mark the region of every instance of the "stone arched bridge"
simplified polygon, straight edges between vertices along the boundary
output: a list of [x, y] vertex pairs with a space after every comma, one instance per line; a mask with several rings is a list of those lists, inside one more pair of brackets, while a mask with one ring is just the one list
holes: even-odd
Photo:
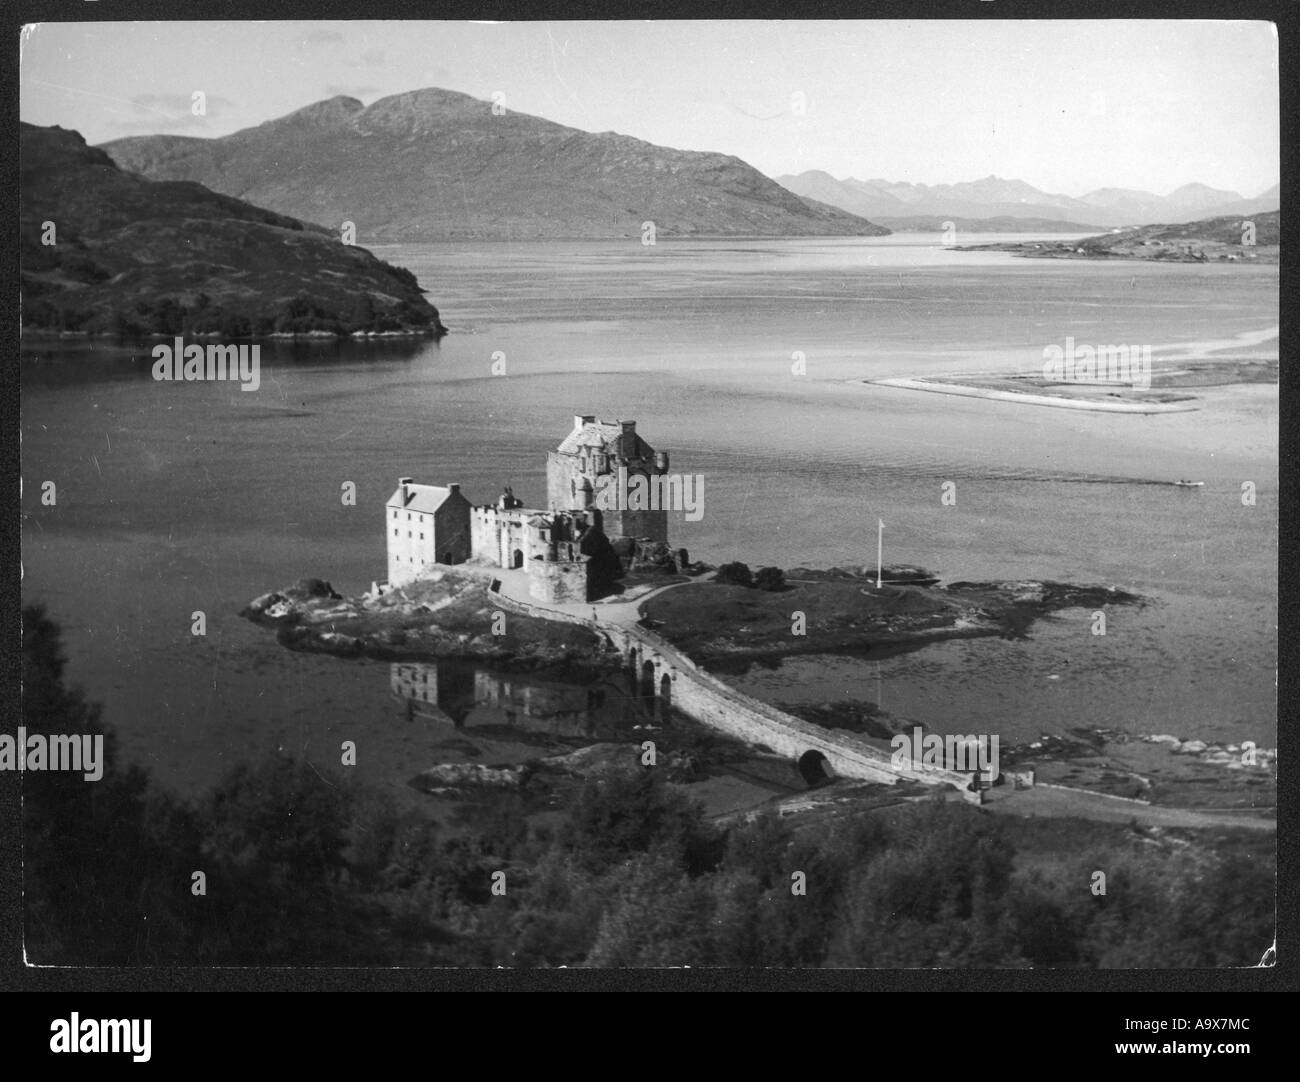
[[891, 784], [907, 779], [928, 784], [951, 784], [973, 803], [982, 802], [973, 774], [946, 769], [920, 769], [895, 765], [889, 752], [850, 732], [825, 729], [753, 698], [708, 673], [666, 641], [643, 627], [593, 624], [619, 651], [644, 697], [654, 699], [657, 714], [665, 718], [670, 705], [703, 724], [753, 745], [760, 745], [794, 761], [809, 782], [824, 776], [849, 778]]
[[621, 654], [626, 668], [635, 675], [638, 690], [646, 700], [653, 699], [657, 716], [666, 720], [669, 705], [697, 721], [752, 745], [758, 745], [791, 759], [810, 782], [823, 777], [838, 777], [890, 784], [909, 780], [931, 785], [952, 784], [970, 803], [982, 803], [982, 792], [973, 773], [941, 768], [914, 768], [911, 764], [895, 766], [889, 752], [850, 732], [825, 729], [751, 697], [711, 675], [661, 637], [635, 623], [635, 606], [621, 619], [594, 619], [584, 614], [588, 606], [568, 605], [548, 606], [493, 590], [493, 600], [520, 613], [586, 626], [602, 636]]

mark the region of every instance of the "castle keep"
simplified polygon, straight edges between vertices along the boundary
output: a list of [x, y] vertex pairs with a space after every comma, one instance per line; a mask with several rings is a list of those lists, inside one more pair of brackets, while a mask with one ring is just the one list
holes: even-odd
[[616, 499], [620, 480], [643, 476], [648, 479], [657, 479], [667, 474], [669, 463], [667, 452], [656, 452], [636, 432], [636, 421], [602, 422], [591, 416], [575, 416], [573, 429], [556, 450], [547, 454], [548, 503], [552, 509], [589, 509], [594, 507], [602, 511], [603, 531], [611, 541], [625, 538], [667, 543], [667, 514], [665, 509], [620, 509], [615, 506], [629, 501]]
[[635, 421], [603, 422], [592, 416], [575, 416], [573, 429], [547, 459], [548, 510], [525, 508], [507, 487], [495, 504], [472, 505], [456, 484], [441, 487], [416, 483], [404, 476], [386, 506], [388, 585], [398, 588], [425, 576], [438, 566], [471, 563], [527, 571], [531, 596], [544, 602], [586, 601], [592, 597], [592, 556], [611, 555], [610, 540], [625, 539], [667, 543], [667, 510], [626, 509], [613, 490], [629, 477], [660, 478], [668, 469], [668, 454], [654, 451], [635, 431]]

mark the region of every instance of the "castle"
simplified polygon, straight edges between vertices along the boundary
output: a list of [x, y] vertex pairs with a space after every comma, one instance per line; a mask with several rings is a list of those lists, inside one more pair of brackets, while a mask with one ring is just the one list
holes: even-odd
[[438, 566], [471, 562], [528, 572], [530, 596], [548, 603], [590, 600], [593, 594], [593, 557], [611, 554], [612, 541], [667, 543], [667, 510], [629, 507], [613, 490], [631, 478], [660, 479], [668, 472], [668, 454], [654, 451], [636, 432], [636, 421], [607, 422], [583, 415], [575, 416], [573, 429], [547, 458], [548, 510], [524, 508], [507, 487], [495, 504], [475, 506], [461, 494], [458, 483], [443, 487], [419, 484], [404, 476], [386, 506], [388, 586], [398, 588], [422, 577]]

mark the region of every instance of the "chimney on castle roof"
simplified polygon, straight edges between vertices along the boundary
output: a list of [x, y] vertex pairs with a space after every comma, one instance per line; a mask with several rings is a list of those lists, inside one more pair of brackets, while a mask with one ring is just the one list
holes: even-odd
[[635, 421], [621, 421], [622, 434], [621, 441], [621, 454], [625, 457], [629, 458], [634, 456], [636, 447]]
[[582, 429], [584, 425], [594, 423], [596, 419], [594, 415], [574, 415], [574, 430], [577, 431]]
[[450, 495], [459, 495], [460, 491], [460, 483], [450, 483], [448, 487]]
[[403, 507], [410, 500], [409, 488], [413, 483], [413, 478], [409, 477], [400, 477], [399, 482]]

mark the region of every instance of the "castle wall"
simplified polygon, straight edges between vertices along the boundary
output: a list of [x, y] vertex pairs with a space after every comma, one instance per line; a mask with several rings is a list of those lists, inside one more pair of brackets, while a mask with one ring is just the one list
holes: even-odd
[[535, 547], [530, 541], [527, 518], [537, 512], [525, 509], [504, 510], [490, 505], [471, 509], [469, 525], [471, 557], [476, 560], [505, 568], [528, 565], [535, 552]]
[[622, 511], [604, 511], [605, 534], [612, 539], [621, 538], [648, 538], [653, 541], [666, 543], [668, 538], [667, 517], [667, 510], [645, 510], [637, 511], [626, 510]]
[[471, 508], [469, 502], [457, 493], [452, 493], [435, 512], [419, 512], [390, 505], [386, 506], [386, 524], [389, 585], [403, 586], [416, 579], [437, 564], [460, 563], [470, 558]]
[[482, 507], [476, 506], [471, 509], [471, 558], [500, 566], [500, 548], [498, 530], [497, 509], [488, 506]]
[[563, 455], [556, 451], [548, 451], [547, 456], [547, 498], [548, 508], [552, 510], [563, 510], [583, 507], [582, 502], [576, 490], [579, 480], [575, 467], [577, 461], [570, 456]]
[[399, 587], [419, 577], [425, 569], [436, 562], [435, 528], [434, 515], [406, 510], [389, 506], [386, 522], [388, 527], [388, 582]]
[[430, 537], [430, 548], [435, 562], [446, 564], [456, 564], [466, 562], [471, 556], [471, 526], [470, 517], [472, 509], [469, 501], [457, 493], [452, 493], [437, 510], [434, 515], [433, 533]]
[[588, 561], [583, 559], [579, 561], [559, 561], [555, 562], [535, 560], [529, 564], [529, 595], [547, 604], [588, 601]]

